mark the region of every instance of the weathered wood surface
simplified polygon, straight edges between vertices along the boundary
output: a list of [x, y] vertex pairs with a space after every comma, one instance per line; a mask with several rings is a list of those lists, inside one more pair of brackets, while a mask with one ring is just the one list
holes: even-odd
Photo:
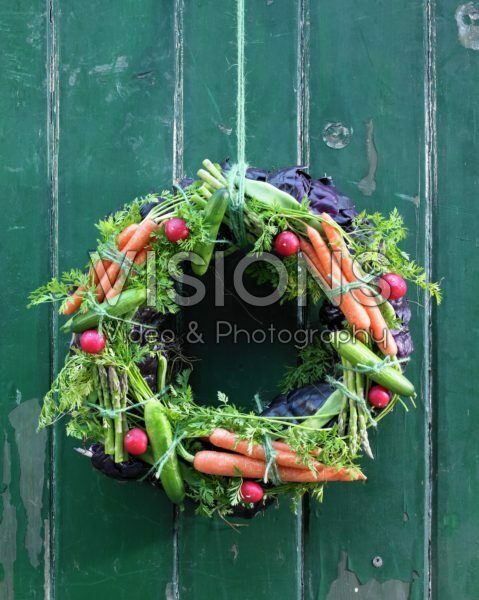
[[[34, 432], [40, 399], [65, 352], [67, 340], [57, 334], [57, 319], [46, 309], [25, 309], [27, 292], [57, 270], [82, 264], [95, 241], [94, 219], [133, 197], [168, 185], [175, 178], [194, 173], [202, 158], [236, 157], [235, 2], [206, 0], [90, 2], [88, 7], [63, 0], [43, 4], [20, 0], [0, 8], [3, 48], [0, 59], [1, 109], [0, 149], [4, 208], [2, 244], [3, 313], [0, 369], [4, 395], [1, 405], [0, 597], [5, 599], [156, 598], [238, 598], [377, 599], [428, 598], [469, 600], [479, 597], [479, 585], [475, 572], [479, 555], [478, 470], [476, 376], [472, 366], [478, 309], [475, 297], [478, 274], [476, 220], [479, 29], [477, 3], [460, 5], [442, 0], [375, 2], [371, 0], [246, 0], [247, 156], [250, 163], [268, 168], [296, 163], [309, 164], [313, 173], [333, 175], [341, 189], [363, 206], [386, 210], [398, 205], [410, 226], [409, 250], [425, 262], [432, 277], [444, 277], [445, 304], [434, 310], [420, 293], [413, 292], [417, 307], [413, 327], [417, 351], [411, 373], [420, 391], [417, 411], [398, 411], [384, 422], [373, 440], [376, 462], [366, 462], [367, 485], [329, 487], [323, 506], [302, 505], [294, 516], [285, 502], [237, 533], [220, 520], [208, 521], [173, 511], [161, 494], [142, 486], [117, 484], [92, 471], [59, 426], [54, 433]], [[221, 380], [225, 391], [246, 403], [259, 388], [268, 397], [292, 349], [285, 346], [216, 348], [211, 343], [197, 350], [203, 361], [197, 381], [199, 395], [214, 399]], [[199, 319], [204, 332], [211, 332], [215, 320], [208, 300], [187, 319]], [[224, 315], [244, 324], [246, 317], [227, 304]], [[269, 365], [263, 376], [246, 377], [261, 361]], [[280, 318], [294, 323], [296, 312], [283, 309]], [[279, 314], [262, 315], [262, 319], [280, 319]], [[373, 558], [380, 557], [383, 565], [375, 568]]]

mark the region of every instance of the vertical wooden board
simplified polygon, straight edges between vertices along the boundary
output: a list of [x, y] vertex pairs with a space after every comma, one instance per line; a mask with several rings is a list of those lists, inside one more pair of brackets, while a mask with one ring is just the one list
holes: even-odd
[[0, 407], [0, 452], [2, 468], [0, 478], [0, 595], [2, 599], [24, 598], [41, 599], [48, 591], [49, 566], [48, 555], [49, 510], [48, 483], [49, 469], [47, 432], [36, 433], [40, 392], [49, 385], [49, 358], [48, 308], [26, 310], [28, 293], [49, 276], [49, 197], [47, 151], [47, 104], [45, 59], [47, 43], [45, 6], [26, 0], [10, 5], [4, 5], [0, 11], [3, 51], [0, 57], [1, 114], [0, 135], [0, 155], [3, 207], [0, 249], [2, 257], [1, 269], [2, 339], [0, 346], [0, 378], [3, 392]]
[[[423, 131], [424, 91], [423, 9], [421, 4], [405, 1], [390, 3], [344, 1], [311, 3], [310, 91], [311, 95], [311, 171], [318, 176], [331, 175], [341, 190], [356, 201], [358, 208], [387, 212], [396, 205], [405, 218], [411, 234], [406, 247], [421, 263], [424, 253], [426, 199], [423, 192]], [[306, 597], [331, 599], [354, 596], [372, 598], [423, 598], [427, 575], [424, 555], [427, 542], [424, 538], [425, 482], [425, 401], [422, 322], [425, 313], [415, 303], [424, 304], [424, 296], [410, 285], [409, 297], [416, 308], [412, 328], [416, 349], [408, 373], [418, 389], [417, 409], [406, 412], [399, 406], [370, 437], [376, 461], [362, 460], [368, 479], [366, 484], [332, 485], [326, 489], [324, 504], [312, 506], [307, 537], [305, 575]], [[382, 558], [383, 566], [375, 569], [371, 561], [376, 555]]]
[[[173, 16], [170, 4], [151, 1], [139, 3], [118, 3], [92, 2], [86, 11], [83, 6], [61, 5], [57, 21], [57, 47], [60, 53], [60, 71], [59, 240], [60, 270], [72, 266], [80, 266], [87, 261], [87, 251], [95, 246], [96, 233], [92, 223], [136, 196], [166, 187], [171, 179], [174, 70]], [[145, 485], [117, 483], [94, 471], [87, 460], [73, 451], [78, 441], [65, 438], [59, 425], [56, 453], [57, 463], [56, 547], [57, 557], [56, 592], [60, 599], [78, 599], [90, 594], [101, 598], [161, 597], [172, 593], [173, 563], [174, 553], [172, 507], [162, 494]], [[68, 342], [63, 336], [59, 341], [60, 361], [66, 351]]]
[[437, 449], [437, 487], [435, 519], [433, 597], [443, 600], [450, 598], [478, 598], [479, 586], [476, 566], [479, 559], [479, 514], [477, 504], [479, 489], [477, 439], [477, 425], [479, 418], [477, 399], [478, 377], [474, 362], [477, 351], [476, 343], [479, 308], [477, 297], [479, 279], [477, 221], [477, 192], [479, 180], [477, 157], [479, 142], [477, 123], [479, 116], [479, 39], [477, 23], [477, 3], [455, 3], [438, 1], [436, 14], [437, 34], [437, 187], [433, 226], [434, 236], [433, 255], [435, 276], [444, 278], [444, 302], [435, 312], [433, 324], [434, 356], [433, 362], [435, 427], [434, 438]]
[[[180, 517], [179, 560], [180, 597], [198, 600], [214, 595], [219, 598], [294, 597], [301, 595], [301, 576], [299, 523], [285, 499], [280, 507], [270, 509], [237, 532], [217, 518], [209, 520], [194, 515], [191, 507]], [[230, 1], [219, 10], [214, 2], [187, 2], [184, 15], [185, 51], [185, 169], [187, 174], [194, 173], [203, 157], [220, 160], [226, 156], [236, 159], [236, 68], [236, 2]], [[296, 2], [246, 3], [246, 58], [247, 136], [246, 151], [248, 162], [267, 168], [294, 163], [296, 155], [296, 135], [294, 79], [296, 75]], [[295, 328], [295, 309], [275, 306], [263, 310], [242, 304], [227, 295], [225, 309], [216, 308], [211, 291], [203, 303], [184, 314], [186, 329], [192, 321], [198, 320], [206, 343], [192, 345], [191, 352], [201, 359], [193, 379], [199, 400], [214, 402], [218, 388], [226, 392], [232, 401], [241, 406], [254, 406], [253, 395], [259, 391], [263, 400], [270, 400], [277, 392], [276, 386], [286, 364], [295, 362], [292, 346], [278, 343], [247, 343], [245, 334], [238, 337], [243, 341], [234, 344], [233, 334], [216, 344], [215, 329], [217, 321], [226, 321], [245, 331], [266, 330], [272, 322], [276, 328]], [[207, 41], [200, 25], [215, 22], [214, 32]], [[276, 84], [277, 70], [282, 70], [289, 82]], [[208, 277], [207, 285], [212, 287], [214, 278]], [[231, 258], [227, 272], [232, 270]]]

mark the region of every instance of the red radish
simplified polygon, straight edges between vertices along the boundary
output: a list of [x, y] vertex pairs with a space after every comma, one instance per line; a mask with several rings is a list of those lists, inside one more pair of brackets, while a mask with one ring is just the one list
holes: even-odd
[[257, 483], [252, 481], [244, 481], [241, 486], [240, 491], [240, 495], [243, 501], [251, 503], [256, 503], [260, 501], [263, 497], [263, 490], [261, 486]]
[[407, 285], [404, 279], [400, 275], [393, 273], [388, 273], [381, 276], [379, 280], [379, 286], [380, 292], [383, 297], [388, 300], [397, 300], [401, 298], [406, 294], [407, 290]]
[[375, 385], [370, 388], [368, 395], [368, 400], [370, 404], [376, 408], [382, 409], [386, 407], [389, 403], [391, 399], [391, 392], [382, 386], [378, 385]]
[[129, 430], [126, 434], [124, 438], [124, 447], [127, 452], [132, 455], [136, 456], [142, 454], [147, 450], [148, 442], [148, 437], [146, 433], [142, 429], [138, 428], [134, 428]]
[[190, 233], [189, 229], [186, 223], [183, 219], [174, 217], [170, 219], [166, 222], [165, 229], [165, 233], [168, 240], [176, 244], [178, 241], [187, 239]]
[[105, 346], [105, 337], [95, 329], [90, 329], [92, 330], [87, 330], [82, 333], [80, 339], [80, 345], [83, 351], [91, 354], [95, 354], [101, 352]]
[[299, 238], [293, 232], [289, 231], [283, 231], [275, 237], [274, 247], [276, 252], [281, 256], [287, 257], [297, 253], [299, 249], [300, 245]]

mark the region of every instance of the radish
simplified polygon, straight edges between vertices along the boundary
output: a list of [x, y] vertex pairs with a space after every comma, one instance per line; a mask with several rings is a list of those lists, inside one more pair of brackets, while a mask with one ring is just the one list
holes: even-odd
[[379, 287], [381, 295], [388, 300], [397, 300], [403, 297], [407, 291], [407, 285], [404, 279], [400, 275], [393, 273], [388, 273], [381, 276], [379, 280]]
[[264, 493], [262, 487], [258, 483], [251, 481], [246, 481], [241, 484], [240, 490], [240, 495], [243, 501], [250, 503], [256, 503], [260, 501], [263, 497]]
[[281, 256], [287, 257], [297, 253], [299, 249], [300, 245], [299, 239], [293, 232], [289, 231], [283, 231], [275, 237], [274, 247], [276, 252]]
[[165, 229], [165, 234], [169, 241], [176, 243], [181, 240], [188, 239], [190, 232], [184, 219], [174, 217], [170, 219], [166, 222]]
[[138, 428], [131, 428], [126, 434], [124, 438], [124, 447], [127, 452], [132, 455], [135, 456], [143, 454], [147, 449], [148, 444], [149, 440], [147, 434], [142, 429]]
[[386, 407], [389, 403], [391, 399], [391, 392], [384, 387], [379, 385], [375, 385], [370, 388], [368, 395], [368, 400], [370, 404], [376, 408], [382, 409]]
[[95, 329], [91, 329], [83, 332], [80, 338], [80, 345], [83, 351], [92, 354], [96, 354], [102, 351], [105, 346], [106, 341], [104, 336]]

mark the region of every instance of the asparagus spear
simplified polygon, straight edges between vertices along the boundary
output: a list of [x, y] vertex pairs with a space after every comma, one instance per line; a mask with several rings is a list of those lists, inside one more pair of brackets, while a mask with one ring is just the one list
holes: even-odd
[[[358, 413], [355, 399], [349, 399], [349, 420], [348, 424], [349, 446], [352, 453], [356, 454], [359, 448], [358, 425]], [[346, 387], [353, 393], [356, 393], [355, 373], [349, 369], [352, 367], [348, 360], [343, 362], [346, 369], [344, 372], [344, 379]]]
[[[102, 404], [103, 408], [108, 409], [112, 408], [109, 392], [108, 377], [106, 369], [101, 364], [98, 368], [98, 373], [100, 385], [99, 388], [101, 390]], [[113, 420], [105, 416], [104, 420], [106, 432], [105, 430], [104, 448], [105, 454], [112, 455], [114, 454], [115, 445], [114, 440], [114, 431]]]
[[[348, 398], [343, 394], [343, 407], [339, 414], [338, 419], [338, 433], [341, 437], [345, 435], [346, 431], [348, 418], [349, 406]], [[344, 369], [343, 374], [344, 384], [347, 385], [346, 369]], [[347, 361], [344, 359], [342, 359], [343, 368], [347, 366]]]
[[[108, 379], [111, 398], [113, 407], [118, 411], [122, 409], [122, 395], [120, 382], [115, 368], [110, 366], [108, 369]], [[123, 434], [122, 413], [117, 411], [114, 421], [115, 428], [114, 431], [114, 452], [115, 462], [119, 463], [124, 460], [123, 442], [124, 432]]]
[[[127, 405], [128, 383], [128, 377], [126, 372], [122, 372], [120, 376], [121, 400], [121, 407], [124, 409]], [[128, 431], [128, 427], [127, 416], [126, 412], [122, 412], [122, 419], [123, 429], [124, 435]], [[125, 459], [125, 452], [124, 457]]]
[[[358, 414], [359, 436], [362, 447], [367, 456], [369, 456], [372, 460], [374, 457], [369, 442], [367, 430], [367, 417], [366, 410], [363, 405], [358, 405]], [[355, 373], [356, 390], [356, 394], [360, 397], [364, 399], [365, 395], [364, 382], [364, 375], [360, 373]]]

